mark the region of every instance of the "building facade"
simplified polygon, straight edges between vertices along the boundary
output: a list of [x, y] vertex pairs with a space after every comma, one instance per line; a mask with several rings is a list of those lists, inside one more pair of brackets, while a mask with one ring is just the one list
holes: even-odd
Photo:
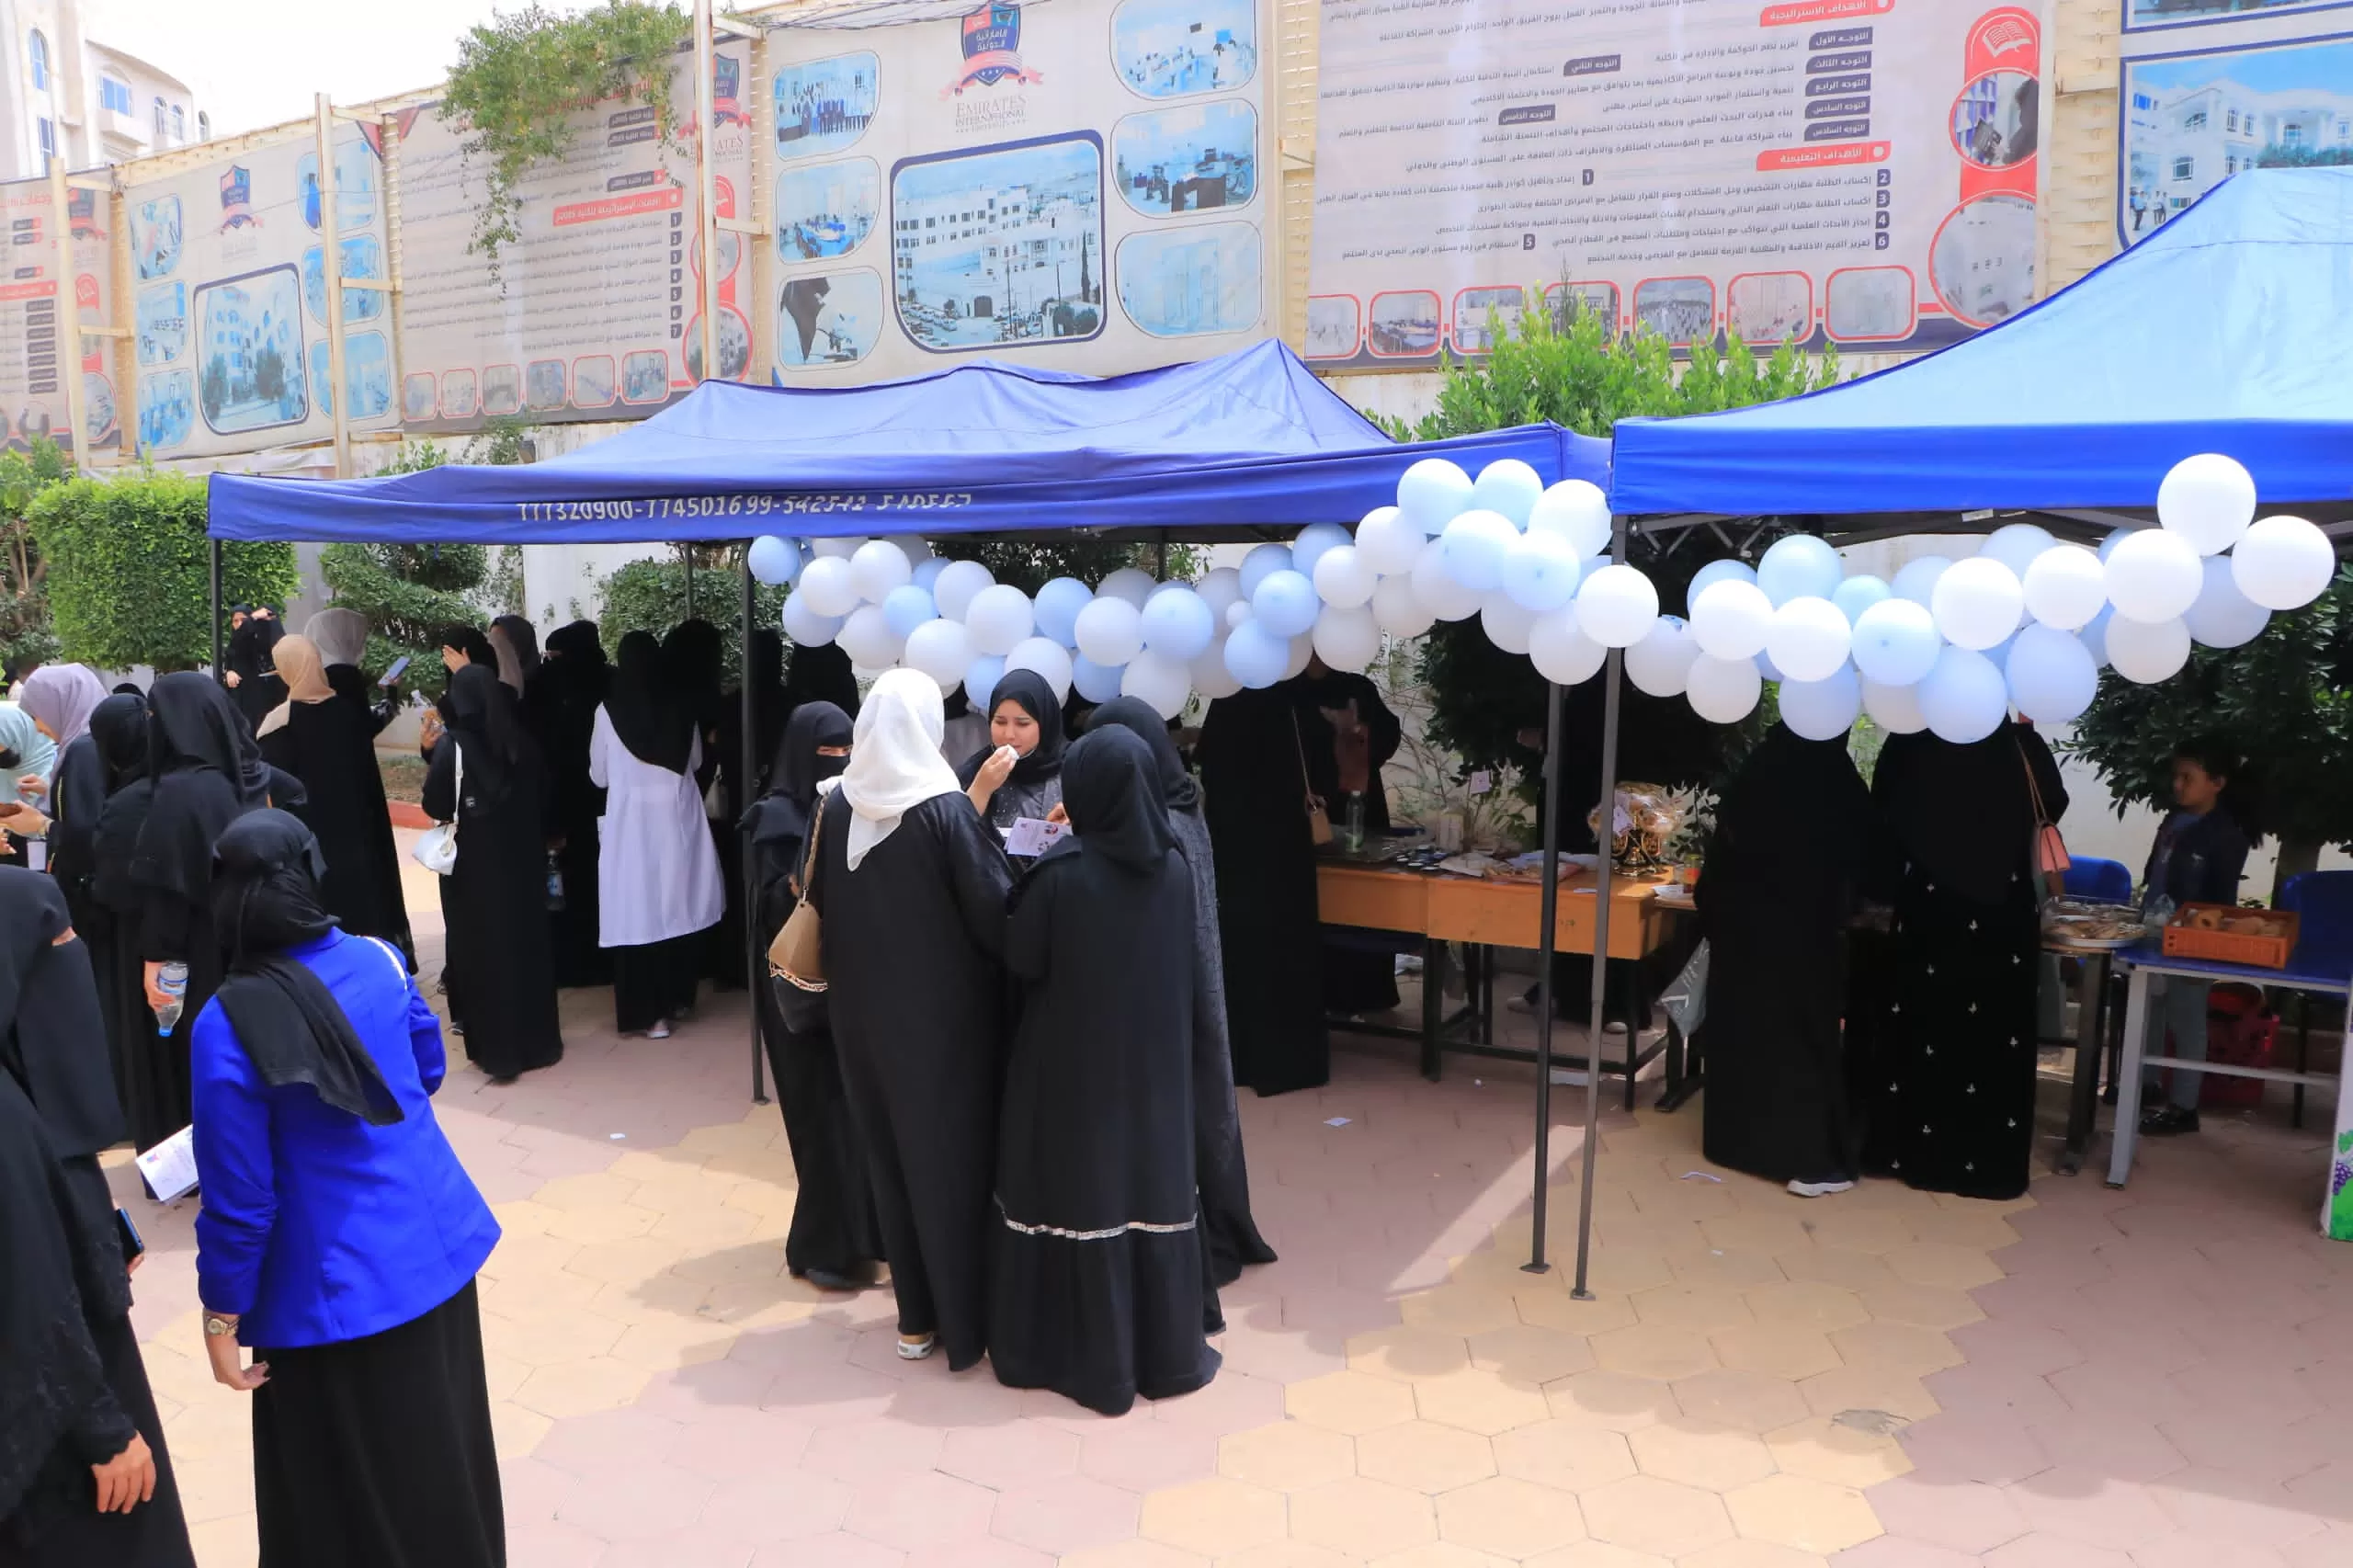
[[210, 120], [187, 83], [108, 40], [103, 14], [82, 0], [0, 0], [0, 179], [33, 178], [45, 174], [51, 155], [63, 155], [69, 168], [87, 168], [210, 140]]

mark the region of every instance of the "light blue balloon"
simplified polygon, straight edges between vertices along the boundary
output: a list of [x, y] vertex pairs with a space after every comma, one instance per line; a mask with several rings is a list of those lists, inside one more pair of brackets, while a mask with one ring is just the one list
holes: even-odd
[[1266, 575], [1250, 597], [1256, 620], [1278, 638], [1288, 639], [1312, 630], [1321, 607], [1312, 583], [1298, 572], [1287, 569]]
[[1752, 657], [1763, 680], [1778, 685], [1786, 683], [1788, 678], [1772, 661], [1765, 650], [1761, 649]]
[[1534, 506], [1545, 488], [1542, 480], [1533, 468], [1518, 459], [1505, 459], [1486, 464], [1474, 482], [1470, 504], [1471, 507], [1496, 511], [1512, 521], [1516, 528], [1525, 528]]
[[1781, 538], [1768, 549], [1756, 567], [1756, 583], [1776, 608], [1796, 597], [1831, 597], [1839, 585], [1844, 567], [1835, 549], [1816, 536], [1797, 534]]
[[1146, 649], [1177, 662], [1188, 662], [1207, 650], [1215, 635], [1215, 618], [1205, 600], [1189, 587], [1176, 584], [1155, 593], [1143, 608], [1140, 623]]
[[1504, 517], [1484, 509], [1472, 509], [1449, 522], [1439, 537], [1439, 561], [1449, 577], [1464, 587], [1483, 595], [1500, 587], [1505, 554], [1520, 536]]
[[772, 585], [790, 585], [797, 579], [804, 562], [800, 547], [792, 541], [777, 536], [764, 536], [754, 540], [747, 552], [746, 562], [753, 576], [762, 584]]
[[1912, 600], [1892, 597], [1868, 608], [1855, 622], [1851, 656], [1860, 674], [1884, 686], [1909, 686], [1920, 680], [1935, 665], [1943, 642], [1927, 608]]
[[1124, 666], [1108, 666], [1098, 664], [1081, 654], [1074, 654], [1073, 661], [1072, 687], [1086, 700], [1096, 703], [1108, 702], [1120, 695]]
[[983, 654], [976, 657], [968, 668], [963, 684], [968, 701], [973, 708], [985, 713], [990, 697], [1006, 674], [1006, 662], [1003, 656]]
[[1870, 574], [1859, 574], [1844, 578], [1830, 597], [1834, 605], [1844, 614], [1851, 626], [1870, 606], [1892, 597], [1892, 588], [1882, 578]]
[[1779, 690], [1779, 710], [1782, 722], [1802, 738], [1820, 741], [1835, 739], [1849, 732], [1861, 709], [1861, 690], [1859, 677], [1851, 666], [1845, 666], [1823, 680], [1812, 682], [1783, 682]]
[[1291, 544], [1291, 567], [1312, 581], [1316, 562], [1331, 549], [1354, 542], [1349, 528], [1333, 523], [1316, 523], [1304, 528]]
[[1986, 658], [1994, 664], [1997, 669], [2006, 671], [2009, 659], [2018, 641], [2018, 632], [2013, 632], [2010, 636], [1992, 647], [1983, 651]]
[[2077, 634], [2093, 656], [2096, 668], [2106, 667], [2109, 663], [2106, 647], [2107, 631], [2114, 612], [2112, 605], [2104, 605], [2097, 616]]
[[1040, 586], [1032, 604], [1036, 634], [1049, 638], [1066, 648], [1075, 648], [1074, 619], [1093, 598], [1093, 591], [1080, 580], [1065, 576], [1051, 579]]
[[1957, 647], [1946, 647], [1917, 687], [1918, 706], [1932, 733], [1955, 744], [1969, 744], [1991, 735], [1999, 726], [2008, 709], [2008, 689], [2001, 671], [1982, 653]]
[[950, 562], [946, 558], [931, 557], [915, 565], [912, 578], [913, 585], [929, 592], [934, 591], [937, 581]]
[[2099, 680], [2097, 665], [2090, 650], [2075, 635], [2040, 623], [2031, 623], [2018, 634], [2005, 672], [2015, 706], [2028, 717], [2040, 722], [2064, 723], [2081, 715], [2096, 697]]
[[881, 606], [886, 620], [893, 635], [903, 640], [916, 627], [936, 617], [937, 612], [932, 593], [911, 583], [893, 589], [886, 596]]
[[1281, 680], [1289, 663], [1290, 650], [1288, 639], [1273, 633], [1255, 617], [1232, 631], [1226, 642], [1223, 654], [1228, 673], [1246, 687], [1256, 689], [1270, 687]]
[[1510, 600], [1540, 615], [1561, 608], [1573, 600], [1584, 573], [1574, 548], [1564, 537], [1548, 530], [1531, 530], [1517, 538], [1504, 554], [1501, 586]]
[[1400, 479], [1396, 499], [1400, 513], [1426, 536], [1436, 536], [1451, 518], [1472, 506], [1472, 482], [1459, 466], [1444, 459], [1422, 459], [1412, 465]]
[[1756, 574], [1753, 568], [1739, 561], [1727, 558], [1706, 563], [1694, 574], [1686, 594], [1687, 616], [1690, 605], [1695, 604], [1703, 592], [1716, 582], [1731, 578], [1756, 582]]
[[1290, 546], [1278, 543], [1267, 543], [1256, 547], [1246, 554], [1239, 570], [1241, 591], [1245, 598], [1254, 598], [1257, 587], [1268, 576], [1278, 572], [1295, 569]]

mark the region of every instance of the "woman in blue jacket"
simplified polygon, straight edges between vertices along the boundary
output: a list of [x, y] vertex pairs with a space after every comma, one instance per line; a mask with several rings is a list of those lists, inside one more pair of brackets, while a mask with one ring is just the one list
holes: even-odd
[[436, 1122], [428, 1097], [442, 1083], [446, 1062], [438, 1025], [393, 948], [339, 931], [318, 903], [316, 841], [290, 814], [267, 809], [238, 819], [216, 841], [210, 899], [228, 977], [196, 1022], [192, 1043], [197, 1164], [203, 1186], [198, 1274], [208, 1353], [218, 1381], [255, 1394], [253, 1437], [261, 1568], [489, 1568], [505, 1561], [503, 1519], [474, 1278], [499, 1238], [498, 1227]]
[[[2198, 741], [2177, 747], [2171, 762], [2171, 790], [2176, 808], [2159, 827], [2144, 873], [2144, 901], [2168, 900], [2176, 906], [2200, 902], [2234, 906], [2251, 839], [2242, 817], [2244, 791], [2230, 787], [2240, 769], [2237, 757], [2218, 742]], [[2202, 1062], [2206, 1059], [2210, 983], [2185, 977], [2153, 976], [2149, 1051]], [[2139, 1130], [2148, 1136], [2170, 1136], [2197, 1131], [2203, 1073], [2176, 1067], [2166, 1099], [2143, 1112]], [[2153, 1086], [2159, 1069], [2148, 1069], [2143, 1082]]]

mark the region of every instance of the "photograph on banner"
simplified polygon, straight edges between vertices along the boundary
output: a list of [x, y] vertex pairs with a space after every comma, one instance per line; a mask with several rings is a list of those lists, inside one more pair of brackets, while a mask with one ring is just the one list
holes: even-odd
[[1641, 6], [1565, 9], [1528, 0], [1457, 0], [1404, 13], [1381, 0], [1337, 0], [1321, 10], [1315, 194], [1305, 357], [1328, 367], [1482, 355], [1528, 311], [1608, 316], [1613, 331], [1654, 330], [1681, 348], [1723, 341], [1869, 344], [1874, 350], [1932, 347], [2007, 318], [2035, 300], [2036, 214], [2044, 117], [2049, 0], [1892, 7], [1757, 6], [1754, 0], [1657, 0]]
[[69, 187], [70, 267], [59, 257], [53, 185], [43, 179], [0, 183], [0, 218], [12, 243], [11, 268], [0, 286], [0, 417], [6, 421], [0, 445], [22, 449], [44, 436], [69, 452], [74, 449], [67, 383], [78, 348], [89, 444], [95, 449], [119, 448], [122, 439], [112, 339], [91, 337], [77, 344], [69, 337], [69, 312], [77, 310], [82, 325], [108, 326], [113, 291], [108, 198], [98, 192]]
[[2124, 0], [2124, 27], [2127, 31], [2175, 28], [2256, 17], [2268, 17], [2283, 13], [2347, 8], [2353, 0]]
[[767, 35], [774, 112], [772, 235], [775, 278], [773, 378], [780, 385], [856, 382], [930, 371], [974, 352], [1088, 374], [1111, 374], [1225, 352], [1274, 332], [1272, 222], [1262, 195], [1267, 83], [1260, 54], [1268, 24], [1256, 0], [1058, 0], [1052, 5], [909, 7], [913, 19], [876, 27], [781, 22]]
[[[398, 116], [404, 278], [398, 392], [403, 419], [412, 432], [465, 432], [509, 417], [544, 423], [641, 417], [686, 394], [702, 376], [704, 270], [695, 150], [696, 109], [691, 51], [676, 56], [670, 87], [678, 135], [665, 142], [654, 108], [631, 100], [609, 100], [574, 117], [570, 153], [518, 183], [520, 235], [498, 247], [497, 265], [472, 246], [483, 187], [463, 154], [464, 125], [444, 121], [431, 106]], [[752, 120], [745, 101], [751, 46], [745, 39], [721, 39], [715, 53], [710, 141], [717, 206], [722, 217], [747, 216], [751, 209]], [[742, 380], [753, 372], [752, 272], [746, 238], [722, 232], [715, 250], [719, 301], [715, 337], [721, 375]], [[821, 183], [808, 193], [826, 211], [840, 194]]]
[[2256, 13], [2237, 23], [2134, 35], [2126, 41], [2121, 70], [2117, 225], [2120, 246], [2137, 244], [2227, 177], [2245, 169], [2353, 165], [2353, 7], [2338, 7], [2318, 15], [2279, 17]]
[[[316, 139], [300, 134], [167, 177], [125, 187], [134, 295], [131, 308], [140, 450], [158, 458], [237, 453], [332, 437], [335, 404], [327, 324], [325, 245], [333, 244], [345, 278], [388, 280], [381, 131], [376, 125], [338, 125], [334, 144], [335, 233], [326, 235]], [[388, 295], [380, 290], [342, 288], [347, 422], [360, 430], [395, 427]]]

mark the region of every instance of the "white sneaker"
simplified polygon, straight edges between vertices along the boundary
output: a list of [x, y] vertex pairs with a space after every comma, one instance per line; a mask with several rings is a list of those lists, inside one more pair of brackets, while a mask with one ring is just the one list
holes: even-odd
[[646, 1032], [646, 1038], [653, 1040], [667, 1040], [672, 1034], [672, 1026], [668, 1020], [661, 1020], [653, 1025]]
[[926, 1359], [931, 1356], [936, 1346], [937, 1341], [936, 1335], [927, 1335], [913, 1340], [903, 1335], [896, 1343], [896, 1355], [903, 1359], [912, 1361]]
[[1787, 1185], [1787, 1190], [1793, 1195], [1802, 1198], [1812, 1199], [1852, 1190], [1856, 1184], [1850, 1180], [1813, 1182], [1792, 1179]]

